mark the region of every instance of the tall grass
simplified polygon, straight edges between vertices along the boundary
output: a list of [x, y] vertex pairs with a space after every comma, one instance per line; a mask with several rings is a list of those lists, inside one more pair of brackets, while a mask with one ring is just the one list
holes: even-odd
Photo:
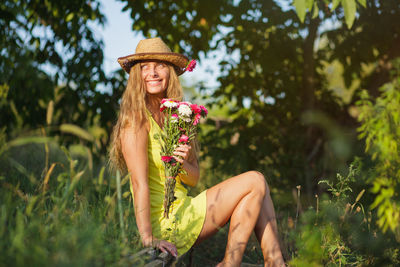
[[[24, 137], [8, 142], [0, 133], [0, 266], [105, 266], [144, 266], [144, 259], [130, 257], [142, 249], [137, 230], [129, 187], [129, 178], [108, 173], [104, 160], [94, 160], [88, 148], [82, 144], [74, 144], [67, 147], [61, 146], [53, 139], [45, 137]], [[282, 209], [283, 203], [288, 203], [288, 193], [284, 196], [276, 190], [271, 190], [276, 209], [280, 235], [282, 239], [282, 250], [292, 266], [393, 266], [400, 265], [400, 240], [389, 233], [382, 233], [377, 225], [375, 211], [369, 208], [374, 197], [365, 188], [365, 184], [357, 185], [356, 181], [361, 179], [358, 166], [349, 168], [349, 173], [345, 176], [338, 174], [336, 181], [328, 180], [323, 182], [327, 185], [326, 193], [316, 197], [316, 204], [302, 211], [301, 206], [300, 186], [294, 190], [291, 205]], [[187, 254], [178, 261], [177, 266], [211, 266], [223, 259], [229, 226], [225, 226], [219, 233], [196, 248], [193, 254]], [[245, 262], [259, 264], [263, 263], [262, 253], [256, 239], [252, 236], [243, 258]], [[192, 194], [216, 183], [216, 177], [224, 176], [216, 170], [207, 169], [207, 162], [203, 162], [203, 182]]]
[[325, 184], [329, 193], [316, 198], [317, 204], [302, 214], [298, 228], [291, 232], [296, 249], [292, 252], [290, 264], [294, 266], [400, 266], [400, 242], [394, 234], [382, 232], [376, 222], [377, 218], [376, 210], [371, 210], [370, 207], [373, 196], [363, 187], [367, 186], [363, 183], [360, 189], [356, 184], [357, 180], [362, 182], [360, 162], [355, 160], [355, 165], [350, 165], [347, 175], [337, 174], [336, 180], [322, 180], [319, 184]]
[[[3, 152], [0, 156], [0, 251], [0, 265], [5, 266], [92, 266], [140, 264], [140, 260], [129, 257], [141, 248], [138, 238], [132, 206], [129, 192], [128, 177], [123, 177], [117, 182], [116, 177], [107, 173], [106, 169], [99, 164], [97, 170], [89, 165], [88, 159], [78, 159], [78, 153], [71, 153], [74, 149], [58, 146], [55, 142], [51, 142], [47, 139], [29, 139], [0, 144]], [[117, 191], [121, 192], [118, 199]]]

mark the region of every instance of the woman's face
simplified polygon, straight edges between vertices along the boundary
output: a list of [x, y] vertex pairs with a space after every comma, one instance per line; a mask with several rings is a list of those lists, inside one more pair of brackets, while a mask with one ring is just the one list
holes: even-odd
[[146, 61], [140, 63], [141, 72], [141, 76], [145, 84], [147, 93], [153, 95], [161, 95], [163, 98], [169, 82], [169, 78], [170, 72], [167, 63], [162, 62], [158, 61]]

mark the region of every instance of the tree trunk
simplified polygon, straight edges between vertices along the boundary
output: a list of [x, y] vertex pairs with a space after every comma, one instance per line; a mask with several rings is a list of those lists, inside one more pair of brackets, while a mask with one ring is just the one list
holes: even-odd
[[[315, 69], [314, 46], [320, 21], [318, 17], [314, 19], [310, 19], [310, 22], [308, 26], [308, 34], [304, 42], [303, 49], [303, 65], [302, 94], [303, 112], [308, 111], [314, 109], [315, 101]], [[313, 184], [312, 182], [313, 176], [312, 178], [313, 173], [312, 169], [314, 165], [315, 157], [308, 155], [306, 157], [307, 160], [305, 166], [305, 186], [306, 192], [308, 197], [312, 196], [312, 188]], [[314, 126], [308, 125], [306, 129], [306, 150], [308, 154], [312, 153], [316, 144], [317, 138], [314, 138], [314, 131], [315, 133]]]

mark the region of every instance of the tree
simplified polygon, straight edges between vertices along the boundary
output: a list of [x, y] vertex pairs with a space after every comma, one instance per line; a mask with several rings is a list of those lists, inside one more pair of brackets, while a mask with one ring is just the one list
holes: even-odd
[[[366, 151], [371, 155], [374, 165], [370, 172], [369, 183], [372, 183], [372, 191], [376, 196], [372, 204], [372, 208], [377, 208], [378, 218], [378, 225], [385, 231], [389, 229], [396, 233], [400, 238], [400, 203], [399, 199], [400, 183], [400, 152], [398, 147], [400, 143], [400, 75], [397, 75], [393, 82], [385, 84], [381, 89], [382, 94], [373, 101], [367, 91], [363, 91], [361, 99], [358, 104], [360, 111], [359, 119], [361, 123], [359, 130], [361, 138], [365, 139], [366, 145]], [[397, 64], [399, 71], [400, 66]]]
[[[357, 5], [357, 1], [362, 7], [366, 8], [366, 0], [324, 0], [325, 8], [329, 8], [332, 12], [333, 11], [341, 5], [342, 6], [346, 24], [348, 28], [351, 28], [354, 22], [356, 15]], [[313, 0], [294, 0], [293, 3], [296, 9], [297, 14], [301, 22], [305, 22], [304, 21], [307, 11], [311, 13], [313, 18], [318, 16], [319, 9], [318, 2]]]
[[105, 20], [99, 9], [99, 4], [98, 0], [90, 1], [79, 0], [69, 1], [52, 1], [26, 0], [18, 1], [6, 0], [0, 4], [1, 15], [0, 22], [1, 33], [0, 38], [1, 47], [0, 62], [0, 84], [9, 88], [6, 105], [1, 106], [1, 120], [9, 133], [15, 125], [18, 117], [25, 128], [35, 127], [45, 124], [46, 111], [50, 101], [55, 102], [57, 111], [53, 119], [59, 123], [66, 122], [75, 122], [79, 124], [88, 119], [88, 112], [81, 112], [85, 110], [97, 108], [92, 99], [99, 95], [95, 87], [105, 79], [102, 67], [103, 55], [102, 50], [103, 46], [101, 41], [95, 38], [89, 24], [90, 22], [102, 24]]
[[[216, 108], [223, 106], [229, 113], [226, 117], [214, 117], [209, 119], [210, 130], [203, 136], [202, 147], [206, 157], [210, 159], [211, 167], [229, 175], [252, 169], [263, 171], [276, 188], [287, 190], [301, 183], [311, 199], [318, 187], [318, 181], [344, 169], [355, 154], [363, 154], [362, 143], [356, 139], [359, 122], [355, 119], [362, 108], [356, 104], [360, 90], [365, 89], [374, 99], [382, 95], [378, 88], [393, 80], [394, 63], [400, 56], [400, 2], [395, 0], [377, 0], [293, 1], [220, 0], [136, 1], [118, 0], [126, 4], [123, 10], [131, 12], [133, 29], [147, 36], [161, 36], [175, 52], [182, 52], [193, 58], [218, 50], [224, 52], [224, 58], [218, 63], [222, 74], [219, 78], [220, 88], [215, 88], [205, 98], [209, 105]], [[0, 118], [10, 136], [16, 129], [73, 123], [88, 129], [96, 141], [95, 145], [104, 156], [118, 100], [124, 87], [125, 77], [122, 70], [106, 78], [102, 70], [102, 43], [93, 36], [89, 23], [103, 23], [105, 19], [99, 10], [99, 0], [77, 0], [71, 1], [7, 0], [0, 3], [0, 45]], [[338, 84], [341, 90], [355, 89], [347, 101], [342, 101], [336, 93]], [[113, 88], [112, 96], [98, 91], [99, 85]], [[338, 73], [341, 83], [334, 83], [328, 73]]]
[[[371, 93], [388, 79], [379, 68], [371, 67], [384, 60], [383, 66], [388, 66], [390, 60], [398, 56], [395, 47], [399, 33], [399, 15], [400, 9], [398, 1], [385, 1], [357, 2], [362, 6], [356, 12], [354, 8], [348, 8], [349, 1], [334, 1], [330, 7], [328, 1], [295, 1], [296, 7], [305, 3], [319, 12], [301, 15], [303, 24], [288, 1], [257, 1], [253, 0], [231, 1], [120, 1], [126, 3], [124, 10], [130, 10], [134, 29], [141, 32], [146, 36], [162, 36], [176, 52], [180, 46], [188, 56], [197, 57], [201, 51], [205, 53], [219, 49], [226, 51], [226, 56], [219, 64], [222, 75], [219, 79], [221, 86], [211, 94], [210, 104], [229, 106], [229, 123], [218, 123], [218, 128], [209, 132], [203, 141], [203, 148], [208, 156], [212, 157], [213, 168], [221, 169], [226, 173], [231, 174], [250, 169], [261, 169], [276, 184], [292, 187], [297, 184], [303, 184], [311, 197], [319, 179], [342, 169], [353, 155], [363, 152], [351, 149], [361, 146], [355, 142], [357, 121], [347, 112], [357, 99], [356, 92], [349, 104], [343, 104], [329, 85], [326, 74], [328, 66], [338, 61], [344, 69], [343, 78], [347, 89], [354, 79], [362, 81], [357, 89], [368, 88]], [[375, 75], [381, 75], [379, 86], [375, 86]], [[379, 28], [370, 26], [378, 23]], [[344, 21], [352, 28], [348, 29]], [[358, 18], [352, 22], [357, 13]]]

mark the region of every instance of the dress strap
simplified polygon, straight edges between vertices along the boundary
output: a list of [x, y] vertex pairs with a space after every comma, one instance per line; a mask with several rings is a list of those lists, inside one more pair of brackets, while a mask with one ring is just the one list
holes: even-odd
[[151, 123], [151, 127], [153, 127], [154, 126], [157, 130], [162, 131], [162, 130], [160, 126], [155, 120], [150, 111], [146, 108], [146, 111], [150, 119], [149, 119]]
[[145, 108], [148, 119], [150, 123], [150, 130], [151, 132], [154, 127], [154, 124], [155, 122], [150, 111], [146, 108], [146, 110]]
[[151, 117], [152, 115], [150, 111], [146, 108], [145, 107], [146, 114]]

